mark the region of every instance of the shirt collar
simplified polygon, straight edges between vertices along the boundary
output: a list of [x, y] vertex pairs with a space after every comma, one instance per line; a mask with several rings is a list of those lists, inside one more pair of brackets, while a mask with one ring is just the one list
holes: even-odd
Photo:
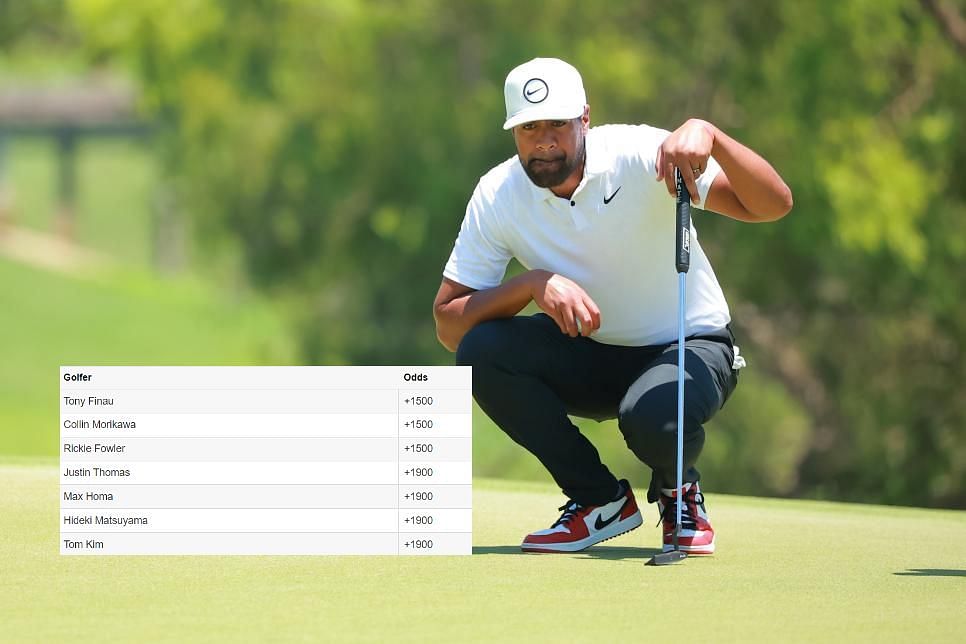
[[595, 131], [592, 128], [588, 133], [586, 139], [586, 149], [585, 176], [592, 178], [607, 172], [608, 166], [606, 152], [603, 148], [603, 141], [597, 136]]

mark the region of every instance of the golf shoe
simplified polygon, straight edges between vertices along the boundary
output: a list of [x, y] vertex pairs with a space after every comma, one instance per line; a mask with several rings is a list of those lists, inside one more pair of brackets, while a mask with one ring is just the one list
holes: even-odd
[[642, 524], [642, 518], [628, 481], [620, 480], [621, 492], [614, 500], [602, 505], [583, 505], [571, 500], [558, 509], [564, 511], [558, 520], [549, 528], [534, 532], [526, 536], [521, 546], [523, 551], [548, 553], [557, 552], [574, 552], [583, 550], [597, 543], [612, 538], [636, 528]]
[[[691, 555], [709, 555], [715, 553], [714, 534], [704, 504], [704, 498], [697, 482], [683, 484], [682, 495], [683, 500], [681, 522], [681, 530], [679, 536], [679, 549]], [[658, 503], [663, 529], [663, 551], [667, 552], [673, 550], [673, 535], [676, 519], [676, 510], [675, 505], [678, 495], [674, 489], [662, 489]]]

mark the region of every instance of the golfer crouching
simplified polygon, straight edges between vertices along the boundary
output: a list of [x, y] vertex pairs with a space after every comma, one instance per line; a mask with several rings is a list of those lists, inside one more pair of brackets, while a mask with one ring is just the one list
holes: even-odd
[[[522, 549], [529, 552], [575, 552], [638, 527], [643, 520], [627, 480], [619, 479], [602, 463], [595, 447], [567, 417], [571, 415], [599, 420], [615, 418], [630, 450], [653, 471], [646, 500], [657, 503], [663, 522], [663, 549], [671, 549], [677, 502], [682, 501], [680, 549], [692, 555], [714, 553], [715, 541], [695, 467], [705, 440], [703, 425], [722, 407], [737, 385], [737, 370], [743, 365], [731, 331], [728, 305], [692, 224], [685, 324], [684, 486], [676, 490], [677, 372], [677, 280], [675, 270], [674, 172], [679, 169], [696, 206], [745, 222], [774, 221], [792, 209], [792, 193], [767, 161], [705, 120], [690, 119], [673, 132], [644, 125], [590, 126], [590, 110], [579, 71], [562, 60], [538, 57], [513, 69], [505, 80], [506, 130], [511, 130], [517, 153], [482, 176], [472, 194], [433, 306], [438, 337], [462, 365], [473, 366], [473, 396], [487, 415], [511, 438], [538, 458], [568, 498], [557, 521], [524, 537]], [[515, 257], [527, 271], [504, 282], [506, 266]], [[517, 315], [531, 300], [543, 311], [533, 316]]]

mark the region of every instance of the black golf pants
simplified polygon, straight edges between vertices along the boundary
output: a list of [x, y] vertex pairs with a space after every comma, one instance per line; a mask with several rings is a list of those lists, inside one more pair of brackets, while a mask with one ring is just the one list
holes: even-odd
[[[676, 477], [677, 382], [677, 344], [631, 347], [602, 344], [585, 337], [572, 338], [562, 333], [551, 317], [541, 314], [485, 321], [469, 331], [458, 346], [456, 364], [473, 366], [473, 395], [480, 407], [509, 437], [536, 456], [567, 496], [582, 504], [600, 505], [613, 499], [618, 489], [617, 479], [601, 461], [597, 450], [569, 419], [568, 415], [601, 420], [616, 418], [627, 445], [638, 458], [653, 470], [647, 500], [656, 502], [661, 487], [674, 488]], [[699, 481], [699, 473], [694, 466], [705, 442], [704, 425], [723, 405], [737, 384], [737, 372], [733, 370], [733, 338], [728, 328], [714, 333], [685, 339], [684, 482]]]

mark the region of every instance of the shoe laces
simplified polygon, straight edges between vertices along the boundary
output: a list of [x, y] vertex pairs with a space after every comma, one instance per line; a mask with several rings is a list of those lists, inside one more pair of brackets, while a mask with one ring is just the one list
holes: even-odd
[[[697, 530], [697, 524], [695, 519], [692, 515], [690, 509], [692, 505], [703, 505], [704, 500], [702, 492], [695, 491], [693, 484], [684, 494], [684, 503], [681, 514], [681, 527], [686, 529], [693, 530]], [[662, 500], [663, 509], [659, 517], [657, 525], [665, 521], [672, 523], [676, 523], [676, 504], [681, 493], [674, 497], [663, 497]]]
[[578, 515], [585, 507], [573, 500], [569, 500], [557, 509], [563, 511], [563, 512], [556, 522], [551, 527], [551, 529], [563, 524], [567, 524], [578, 516]]

